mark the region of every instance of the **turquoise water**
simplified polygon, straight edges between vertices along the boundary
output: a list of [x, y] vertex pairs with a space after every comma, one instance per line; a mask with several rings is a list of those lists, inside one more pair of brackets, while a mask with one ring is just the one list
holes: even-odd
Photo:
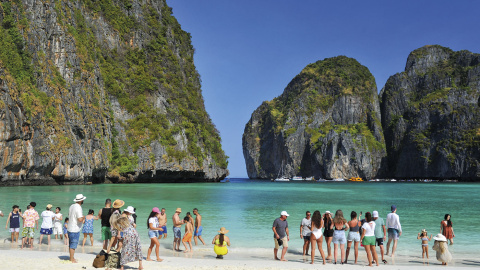
[[[204, 239], [209, 244], [219, 228], [223, 226], [228, 229], [234, 250], [250, 253], [265, 251], [271, 252], [273, 245], [272, 223], [282, 210], [286, 210], [290, 215], [288, 219], [291, 238], [289, 251], [300, 252], [303, 242], [299, 236], [299, 224], [306, 211], [320, 210], [323, 214], [326, 210], [333, 212], [341, 208], [348, 220], [351, 210], [367, 212], [377, 210], [384, 219], [388, 213], [392, 203], [397, 205], [403, 232], [398, 248], [398, 254], [410, 255], [420, 253], [420, 241], [415, 238], [424, 227], [433, 235], [439, 233], [441, 221], [446, 213], [451, 214], [455, 233], [455, 244], [450, 250], [457, 253], [476, 254], [480, 248], [480, 237], [477, 233], [480, 199], [479, 184], [451, 183], [348, 183], [271, 182], [240, 179], [231, 179], [229, 183], [157, 184], [110, 184], [83, 186], [6, 187], [0, 188], [0, 210], [7, 214], [13, 204], [18, 204], [23, 210], [30, 201], [37, 201], [37, 212], [43, 211], [48, 203], [61, 207], [64, 216], [68, 215], [68, 209], [76, 194], [81, 193], [87, 197], [83, 209], [85, 214], [90, 209], [94, 209], [96, 214], [103, 205], [106, 198], [121, 199], [126, 202], [125, 207], [131, 205], [137, 208], [137, 227], [144, 245], [149, 243], [146, 225], [146, 219], [152, 207], [167, 208], [169, 240], [161, 242], [167, 247], [172, 243], [171, 217], [178, 206], [183, 210], [181, 217], [196, 206], [203, 217]], [[100, 242], [100, 221], [95, 221], [95, 240]], [[0, 232], [0, 238], [7, 238], [10, 234], [3, 228]], [[6, 217], [0, 219], [1, 224], [5, 224]]]

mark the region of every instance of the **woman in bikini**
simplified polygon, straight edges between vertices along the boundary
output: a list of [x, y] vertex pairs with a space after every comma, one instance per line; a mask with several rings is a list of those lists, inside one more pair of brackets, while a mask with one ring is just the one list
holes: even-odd
[[428, 252], [428, 242], [432, 240], [432, 236], [431, 234], [429, 239], [428, 234], [426, 230], [427, 229], [423, 229], [420, 234], [419, 232], [417, 238], [422, 240], [422, 258], [424, 258], [426, 252], [426, 256], [428, 260], [429, 257]]
[[[348, 258], [350, 251], [351, 246], [354, 241], [355, 264], [357, 263], [358, 255], [358, 248], [360, 240], [360, 235], [359, 231], [361, 226], [361, 222], [357, 219], [357, 214], [354, 210], [351, 213], [351, 221], [347, 222], [350, 228], [347, 239], [348, 243], [347, 244], [346, 255], [344, 263], [347, 263]], [[360, 217], [361, 219], [361, 215], [360, 213]]]
[[332, 255], [331, 252], [331, 244], [334, 230], [332, 228], [333, 220], [330, 211], [326, 211], [324, 215], [323, 214], [324, 228], [325, 228], [323, 234], [324, 235], [327, 247], [327, 256], [326, 260], [331, 260]]
[[453, 239], [455, 236], [453, 230], [451, 219], [451, 216], [448, 214], [446, 214], [443, 221], [441, 222], [441, 226], [440, 233], [441, 233], [445, 236], [447, 240], [450, 240], [450, 245], [453, 245]]
[[316, 210], [313, 214], [311, 224], [312, 232], [310, 237], [311, 247], [311, 264], [315, 263], [314, 262], [315, 250], [315, 244], [317, 244], [319, 250], [323, 260], [323, 264], [327, 264], [326, 263], [324, 252], [322, 246], [323, 238], [321, 229], [323, 228], [324, 224], [320, 211]]
[[348, 221], [344, 218], [342, 210], [337, 210], [335, 214], [335, 216], [333, 220], [333, 224], [331, 225], [331, 229], [334, 229], [333, 238], [332, 242], [334, 243], [334, 264], [336, 264], [337, 258], [337, 247], [340, 246], [341, 252], [341, 264], [345, 263], [344, 262], [345, 254], [345, 246], [346, 242], [345, 231], [349, 229]]

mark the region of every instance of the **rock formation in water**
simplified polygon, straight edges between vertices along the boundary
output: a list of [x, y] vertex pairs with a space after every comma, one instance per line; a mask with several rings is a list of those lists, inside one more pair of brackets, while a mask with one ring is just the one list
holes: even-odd
[[313, 176], [317, 178], [348, 178], [352, 177], [373, 178], [381, 173], [381, 165], [386, 155], [375, 79], [367, 68], [351, 58], [340, 56], [309, 64], [289, 83], [282, 95], [270, 101], [266, 101], [254, 111], [250, 120], [246, 125], [243, 137], [243, 149], [249, 178], [274, 178], [278, 176], [292, 177], [296, 175], [306, 177]]
[[464, 180], [480, 180], [480, 54], [475, 54], [468, 51], [461, 51], [455, 52], [448, 48], [437, 46], [425, 46], [410, 53], [406, 64], [405, 71], [394, 75], [390, 77], [381, 93], [381, 101], [382, 123], [388, 155], [388, 175], [397, 178], [454, 178]]
[[219, 134], [205, 110], [200, 87], [200, 79], [193, 62], [193, 50], [189, 34], [183, 31], [164, 0], [109, 0], [103, 1], [85, 0], [81, 1], [31, 0], [1, 0], [0, 13], [0, 185], [32, 185], [113, 181], [173, 181], [177, 180], [218, 181], [227, 175], [227, 159], [221, 147]]

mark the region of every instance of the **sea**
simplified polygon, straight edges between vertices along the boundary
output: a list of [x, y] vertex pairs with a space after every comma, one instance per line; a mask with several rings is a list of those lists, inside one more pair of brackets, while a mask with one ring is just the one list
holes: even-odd
[[[32, 200], [37, 203], [36, 209], [40, 214], [48, 204], [61, 207], [64, 217], [68, 216], [68, 209], [76, 195], [80, 193], [87, 197], [83, 206], [84, 215], [92, 208], [96, 213], [104, 206], [105, 198], [125, 200], [125, 207], [132, 206], [136, 208], [137, 217], [137, 227], [145, 252], [150, 242], [147, 231], [147, 218], [153, 207], [166, 208], [168, 219], [168, 238], [160, 241], [164, 248], [171, 248], [173, 239], [171, 218], [176, 208], [182, 208], [181, 218], [196, 207], [203, 218], [203, 238], [208, 246], [221, 227], [226, 227], [232, 244], [230, 252], [253, 258], [259, 254], [271, 254], [274, 245], [272, 227], [273, 222], [283, 210], [289, 213], [288, 221], [290, 233], [289, 253], [301, 254], [303, 241], [300, 237], [300, 223], [307, 210], [312, 212], [318, 210], [323, 214], [326, 210], [334, 212], [340, 208], [349, 221], [351, 211], [364, 212], [377, 210], [384, 220], [390, 211], [391, 205], [396, 205], [403, 231], [396, 252], [400, 256], [421, 256], [421, 241], [417, 239], [417, 235], [423, 228], [433, 235], [440, 233], [440, 224], [446, 213], [450, 214], [455, 234], [454, 245], [449, 247], [452, 253], [467, 257], [471, 255], [477, 257], [480, 250], [480, 234], [478, 234], [480, 207], [480, 183], [439, 183], [385, 182], [276, 182], [238, 178], [231, 178], [226, 181], [215, 183], [100, 184], [94, 185], [30, 186], [0, 187], [0, 209], [6, 216], [0, 219], [0, 223], [4, 225], [13, 204], [18, 204], [23, 211]], [[96, 246], [101, 247], [100, 220], [94, 221], [94, 237]], [[3, 243], [10, 235], [4, 227], [0, 231], [0, 238]], [[322, 246], [326, 252], [325, 240]]]

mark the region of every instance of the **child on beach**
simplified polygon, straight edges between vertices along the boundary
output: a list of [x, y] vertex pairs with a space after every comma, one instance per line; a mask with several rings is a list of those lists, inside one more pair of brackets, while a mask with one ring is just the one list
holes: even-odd
[[430, 241], [432, 240], [432, 236], [431, 234], [429, 238], [426, 229], [422, 229], [421, 233], [418, 233], [417, 239], [421, 239], [422, 241], [422, 257], [423, 259], [426, 253], [427, 260], [429, 258], [428, 251], [428, 241]]
[[63, 241], [63, 230], [61, 222], [63, 219], [63, 215], [60, 213], [61, 209], [60, 207], [56, 207], [53, 223], [53, 234], [55, 235], [55, 239], [58, 239], [59, 236]]
[[82, 244], [82, 248], [85, 245], [87, 237], [87, 234], [90, 238], [91, 244], [93, 246], [94, 241], [93, 240], [93, 222], [94, 220], [98, 220], [98, 217], [94, 216], [94, 210], [90, 209], [86, 217], [85, 218], [83, 228], [82, 230], [84, 237]]
[[64, 243], [66, 245], [68, 245], [69, 241], [68, 236], [67, 226], [68, 228], [69, 219], [70, 218], [66, 217], [64, 222], [63, 227]]
[[435, 245], [431, 248], [436, 251], [436, 254], [437, 260], [442, 262], [442, 265], [445, 265], [452, 260], [452, 256], [448, 249], [447, 240], [445, 236], [441, 234], [437, 234], [433, 239], [435, 240], [434, 244]]
[[20, 218], [22, 214], [19, 210], [19, 206], [15, 204], [12, 208], [13, 210], [8, 216], [5, 228], [7, 229], [9, 223], [10, 221], [10, 225], [11, 239], [12, 244], [13, 242], [17, 243], [18, 242], [19, 234], [20, 222]]
[[[184, 219], [185, 225], [185, 233], [183, 238], [182, 241], [185, 247], [185, 253], [189, 252], [193, 252], [192, 245], [192, 240], [193, 226], [190, 221], [190, 218], [187, 216], [186, 215]], [[189, 244], [190, 250], [188, 250], [187, 243]]]

